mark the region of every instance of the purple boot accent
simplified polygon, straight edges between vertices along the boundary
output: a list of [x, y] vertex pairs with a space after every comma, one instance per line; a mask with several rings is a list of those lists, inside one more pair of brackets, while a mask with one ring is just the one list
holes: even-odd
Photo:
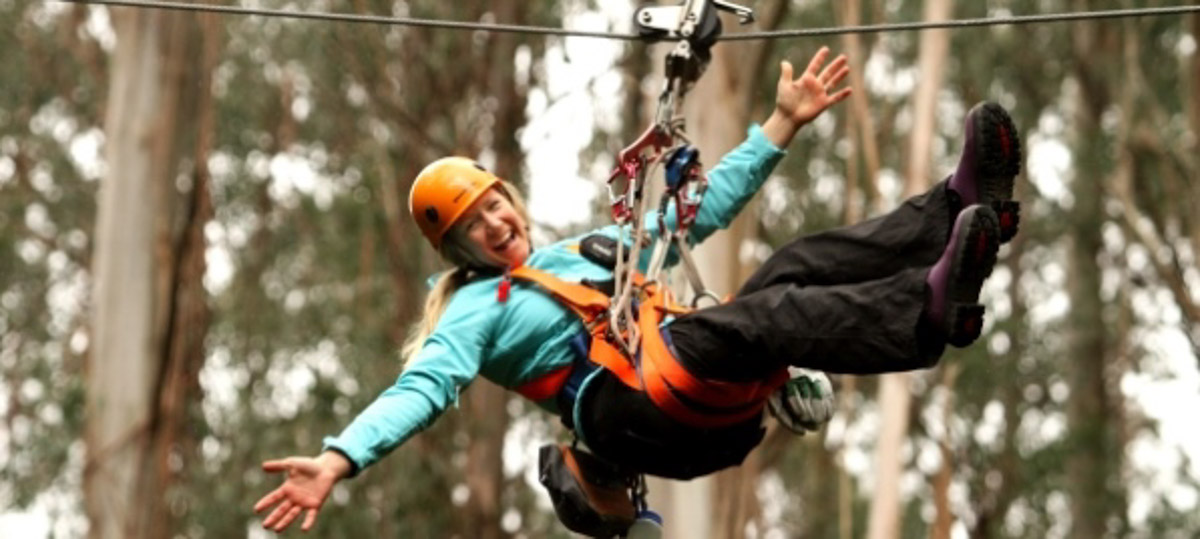
[[1007, 242], [1016, 234], [1019, 223], [1019, 203], [1012, 200], [1013, 195], [1014, 177], [1019, 174], [1022, 160], [1019, 134], [1010, 116], [1003, 107], [995, 103], [984, 102], [977, 105], [969, 111], [964, 122], [965, 142], [958, 166], [946, 186], [957, 195], [963, 207], [978, 204], [988, 205], [996, 212], [999, 220], [1001, 243]]
[[924, 313], [926, 320], [944, 336], [949, 344], [958, 347], [970, 345], [981, 333], [984, 307], [977, 302], [983, 281], [992, 273], [999, 245], [1000, 232], [997, 215], [990, 207], [976, 204], [967, 207], [959, 213], [946, 248], [941, 257], [931, 268], [926, 278], [929, 294]]

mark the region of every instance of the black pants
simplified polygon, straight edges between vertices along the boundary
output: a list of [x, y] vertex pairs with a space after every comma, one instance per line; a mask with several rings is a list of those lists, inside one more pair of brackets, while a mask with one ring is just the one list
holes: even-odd
[[[925, 302], [925, 275], [944, 250], [951, 224], [952, 202], [942, 182], [925, 194], [912, 198], [891, 213], [858, 224], [800, 238], [774, 253], [729, 303], [696, 311], [675, 321], [668, 329], [680, 362], [696, 376], [731, 381], [760, 380], [788, 364], [831, 372], [869, 374], [908, 370], [929, 366], [939, 358], [945, 343], [921, 330], [920, 318]], [[764, 435], [760, 417], [726, 428], [700, 429], [678, 423], [657, 408], [643, 392], [631, 389], [602, 369], [579, 396], [580, 423], [574, 426], [599, 457], [632, 471], [685, 480], [739, 464]]]
[[696, 376], [731, 381], [761, 380], [787, 364], [835, 373], [872, 374], [910, 370], [931, 366], [944, 350], [944, 344], [919, 324], [926, 297], [925, 276], [944, 250], [952, 223], [952, 202], [943, 181], [924, 194], [911, 198], [891, 213], [857, 224], [802, 237], [779, 249], [754, 273], [731, 302], [697, 311], [674, 321], [669, 330], [681, 362]]

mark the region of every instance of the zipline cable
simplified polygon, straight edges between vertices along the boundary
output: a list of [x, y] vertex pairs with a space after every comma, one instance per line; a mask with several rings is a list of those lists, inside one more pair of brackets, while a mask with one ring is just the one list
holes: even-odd
[[638, 35], [607, 32], [573, 30], [545, 27], [491, 23], [483, 23], [400, 17], [334, 13], [328, 12], [284, 10], [153, 0], [58, 0], [70, 3], [201, 12], [342, 22], [423, 27], [446, 29], [482, 31], [504, 33], [535, 34], [629, 40], [640, 40]]
[[[641, 40], [637, 34], [575, 30], [546, 27], [490, 23], [483, 23], [400, 17], [270, 9], [152, 0], [57, 0], [69, 3], [188, 11], [356, 23], [363, 23], [479, 31], [597, 38], [632, 41]], [[1175, 6], [1091, 11], [1048, 14], [916, 22], [751, 32], [723, 34], [717, 40], [728, 41], [806, 37], [977, 27], [1032, 24], [1200, 13], [1200, 5]]]
[[950, 29], [974, 27], [1064, 22], [1077, 21], [1200, 13], [1200, 5], [1188, 5], [1151, 8], [1138, 8], [1014, 16], [898, 23], [805, 29], [734, 33], [721, 35], [718, 39], [727, 41], [797, 37], [827, 36], [836, 35], [926, 30], [933, 29]]

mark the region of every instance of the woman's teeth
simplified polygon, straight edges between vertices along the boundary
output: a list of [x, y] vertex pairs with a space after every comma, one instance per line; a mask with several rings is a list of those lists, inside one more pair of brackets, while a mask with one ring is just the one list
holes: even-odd
[[495, 250], [503, 250], [507, 248], [512, 242], [515, 237], [515, 233], [510, 232], [510, 233], [505, 239], [495, 246]]

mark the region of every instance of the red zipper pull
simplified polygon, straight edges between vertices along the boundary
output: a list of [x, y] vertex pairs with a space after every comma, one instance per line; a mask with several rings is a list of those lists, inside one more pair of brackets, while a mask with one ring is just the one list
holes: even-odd
[[511, 268], [506, 268], [502, 278], [499, 284], [497, 298], [499, 302], [504, 303], [508, 300], [511, 289]]

